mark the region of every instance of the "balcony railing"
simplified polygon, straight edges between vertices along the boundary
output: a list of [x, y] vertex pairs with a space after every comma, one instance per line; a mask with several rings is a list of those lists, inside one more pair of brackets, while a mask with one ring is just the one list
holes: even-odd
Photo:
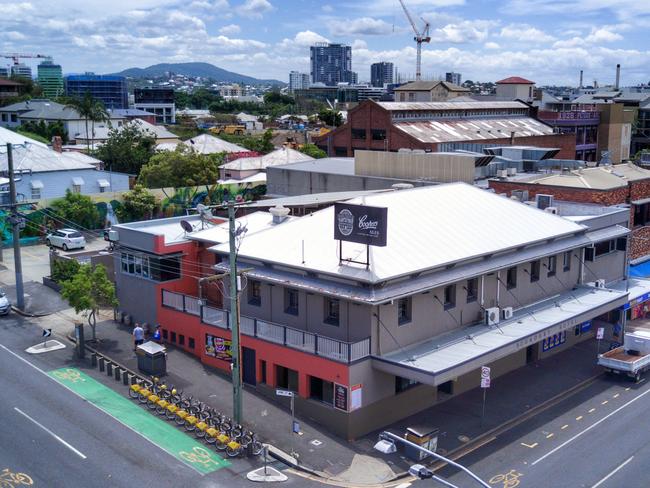
[[[240, 316], [240, 332], [245, 335], [261, 339], [298, 350], [341, 362], [348, 363], [370, 356], [370, 337], [353, 343], [336, 340], [298, 329], [245, 316]], [[197, 298], [174, 292], [162, 290], [162, 302], [163, 306], [200, 317], [202, 322], [226, 330], [230, 330], [229, 313], [230, 312], [201, 304]]]

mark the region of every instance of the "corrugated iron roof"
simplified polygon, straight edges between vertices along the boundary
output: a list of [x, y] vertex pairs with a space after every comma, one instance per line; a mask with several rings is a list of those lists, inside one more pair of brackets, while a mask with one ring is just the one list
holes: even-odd
[[423, 110], [434, 111], [463, 110], [486, 109], [503, 109], [510, 108], [514, 109], [529, 108], [526, 104], [516, 101], [492, 101], [488, 102], [476, 101], [459, 101], [457, 102], [452, 101], [448, 102], [375, 102], [381, 107], [389, 111], [416, 111]]
[[472, 119], [468, 118], [447, 120], [438, 120], [407, 122], [396, 122], [394, 126], [423, 142], [432, 143], [463, 141], [488, 141], [494, 139], [510, 138], [513, 131], [517, 137], [548, 135], [554, 134], [553, 128], [535, 119], [528, 117], [508, 117], [504, 118], [478, 118]]
[[496, 84], [535, 84], [535, 82], [516, 76], [512, 76], [514, 77], [509, 77], [505, 79], [497, 81]]
[[585, 168], [568, 172], [549, 174], [551, 175], [538, 176], [520, 181], [524, 183], [554, 186], [577, 188], [585, 188], [599, 190], [608, 190], [627, 186], [628, 182], [641, 180], [650, 179], [650, 171], [642, 168], [632, 163], [623, 163], [625, 164], [612, 165], [589, 168]]

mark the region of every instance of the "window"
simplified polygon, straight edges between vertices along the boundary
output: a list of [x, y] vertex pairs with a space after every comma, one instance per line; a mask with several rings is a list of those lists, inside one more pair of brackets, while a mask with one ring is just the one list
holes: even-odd
[[507, 288], [508, 289], [512, 289], [516, 288], [517, 284], [517, 267], [512, 267], [507, 270], [506, 284]]
[[340, 307], [339, 300], [335, 299], [325, 298], [325, 322], [331, 325], [339, 326], [339, 309]]
[[468, 279], [466, 285], [467, 299], [467, 303], [473, 302], [477, 300], [478, 288], [478, 278]]
[[17, 114], [10, 114], [11, 123], [12, 122], [17, 122]]
[[285, 313], [293, 315], [299, 315], [299, 298], [298, 291], [294, 289], [285, 289]]
[[185, 342], [185, 336], [179, 333], [178, 340], [179, 345], [184, 346]]
[[555, 256], [550, 256], [548, 257], [547, 266], [547, 276], [551, 277], [555, 275], [557, 270], [557, 257]]
[[563, 254], [563, 271], [566, 271], [564, 272], [570, 271], [571, 267], [572, 251], [568, 251], [564, 253]]
[[191, 337], [189, 338], [188, 339], [188, 346], [190, 349], [194, 349], [195, 347], [195, 339]]
[[265, 384], [267, 384], [267, 364], [265, 360], [260, 360], [260, 383]]
[[258, 281], [250, 281], [248, 285], [248, 302], [250, 305], [261, 306], [261, 283]]
[[444, 309], [447, 310], [455, 307], [456, 301], [456, 285], [449, 285], [444, 288]]
[[635, 226], [639, 226], [646, 225], [650, 219], [649, 211], [650, 207], [650, 204], [646, 203], [639, 205], [634, 205], [634, 209], [633, 224]]
[[175, 332], [171, 332], [170, 337], [171, 335], [171, 341], [172, 343], [176, 343], [176, 334]]
[[72, 185], [72, 193], [81, 193], [81, 185]]
[[310, 398], [333, 406], [334, 400], [334, 389], [333, 382], [321, 379], [321, 378], [311, 376], [309, 377], [310, 383]]
[[351, 131], [351, 135], [352, 139], [357, 139], [357, 140], [366, 138], [366, 130], [364, 129], [352, 128]]
[[420, 383], [414, 380], [397, 376], [395, 376], [395, 394], [399, 394], [420, 384]]
[[9, 119], [7, 119], [7, 114], [3, 113], [1, 116], [1, 120], [4, 122], [5, 122]]
[[124, 274], [129, 274], [156, 281], [168, 281], [180, 278], [180, 256], [168, 257], [161, 257], [143, 254], [137, 254], [129, 252], [122, 252], [121, 257], [121, 269]]
[[298, 391], [298, 372], [294, 370], [278, 365], [276, 365], [276, 386], [283, 389], [287, 389], [296, 392]]
[[595, 256], [597, 257], [602, 255], [607, 254], [616, 250], [616, 242], [617, 241], [613, 240], [606, 241], [595, 243]]
[[446, 382], [438, 385], [437, 390], [440, 393], [451, 395], [453, 394], [453, 381], [448, 381]]
[[530, 278], [531, 282], [535, 282], [539, 280], [540, 276], [540, 262], [541, 261], [537, 260], [530, 263]]
[[409, 92], [408, 95], [408, 101], [410, 102], [415, 101], [415, 93], [411, 92]]
[[41, 195], [41, 188], [32, 188], [31, 191], [31, 199], [34, 200], [39, 200], [42, 198]]
[[411, 298], [403, 298], [398, 300], [397, 307], [398, 321], [398, 325], [402, 325], [411, 322], [411, 306], [412, 302]]
[[99, 188], [99, 192], [102, 193], [104, 193], [106, 189], [104, 186], [100, 186]]
[[165, 342], [168, 338], [168, 330], [166, 329], [162, 329], [162, 337]]
[[372, 136], [372, 140], [378, 141], [382, 141], [386, 139], [386, 130], [380, 129], [372, 129], [371, 132]]

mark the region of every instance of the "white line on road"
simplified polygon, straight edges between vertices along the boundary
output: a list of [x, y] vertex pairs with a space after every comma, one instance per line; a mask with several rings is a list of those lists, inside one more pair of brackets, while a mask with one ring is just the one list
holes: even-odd
[[83, 459], [87, 459], [87, 457], [63, 439], [31, 417], [18, 408], [14, 406], [14, 410], [29, 420], [49, 434], [58, 441], [76, 454]]
[[596, 488], [598, 487], [616, 473], [631, 461], [634, 457], [635, 456], [632, 456], [629, 458], [616, 468], [598, 482], [594, 485], [593, 486], [592, 488]]
[[535, 465], [554, 453], [567, 445], [587, 432], [628, 406], [642, 397], [650, 393], [650, 389], [648, 389], [612, 412], [593, 424], [569, 439], [535, 461], [530, 465]]

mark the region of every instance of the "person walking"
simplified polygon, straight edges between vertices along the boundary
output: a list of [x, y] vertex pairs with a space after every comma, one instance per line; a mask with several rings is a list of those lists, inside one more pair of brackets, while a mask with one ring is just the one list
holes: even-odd
[[161, 341], [161, 330], [160, 325], [157, 325], [154, 332], [153, 336], [153, 340], [158, 343], [162, 342]]
[[137, 346], [143, 344], [144, 340], [144, 330], [140, 325], [139, 323], [136, 323], [134, 329], [133, 328], [134, 348], [134, 352], [137, 348]]

